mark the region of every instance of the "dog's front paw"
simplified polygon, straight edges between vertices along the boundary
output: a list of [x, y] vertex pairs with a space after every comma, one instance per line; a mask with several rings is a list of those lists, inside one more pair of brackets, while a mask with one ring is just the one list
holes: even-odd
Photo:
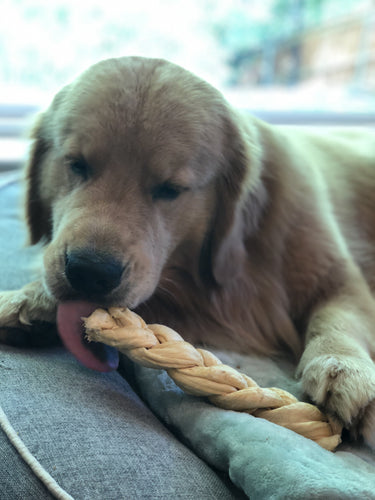
[[56, 342], [55, 316], [56, 316], [54, 301], [44, 293], [42, 285], [38, 281], [25, 286], [21, 290], [0, 292], [0, 342], [12, 345], [21, 346], [31, 345], [34, 346], [45, 345]]
[[303, 387], [308, 396], [318, 405], [322, 407], [329, 413], [339, 418], [347, 428], [360, 433], [368, 443], [375, 447], [375, 365], [372, 361], [352, 356], [336, 355], [321, 355], [311, 360], [304, 368], [302, 374], [302, 381]]
[[23, 289], [15, 291], [6, 291], [0, 293], [0, 328], [9, 327], [14, 328], [18, 327], [20, 328], [31, 325], [31, 323], [28, 317], [27, 304], [28, 298]]

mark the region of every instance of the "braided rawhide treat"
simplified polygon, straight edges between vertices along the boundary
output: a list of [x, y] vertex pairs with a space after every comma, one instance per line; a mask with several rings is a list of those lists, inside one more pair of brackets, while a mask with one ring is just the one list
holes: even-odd
[[165, 369], [178, 386], [189, 394], [208, 397], [210, 401], [221, 408], [245, 412], [288, 428], [314, 441], [327, 450], [333, 451], [341, 441], [341, 427], [326, 417], [317, 407], [307, 403], [299, 402], [292, 394], [277, 388], [261, 388], [249, 377], [224, 364], [214, 354], [202, 349], [197, 349], [183, 340], [179, 334], [170, 328], [162, 325], [146, 325], [142, 318], [128, 309], [112, 308], [108, 310], [98, 309], [88, 318], [84, 318], [87, 340], [101, 342], [116, 348], [138, 363], [151, 368]]

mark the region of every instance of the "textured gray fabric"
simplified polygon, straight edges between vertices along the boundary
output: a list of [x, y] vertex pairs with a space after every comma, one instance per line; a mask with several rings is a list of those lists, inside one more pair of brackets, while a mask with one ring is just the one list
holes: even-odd
[[[81, 367], [76, 360], [61, 347], [49, 349], [17, 349], [0, 345], [0, 369], [1, 379], [0, 402], [11, 423], [30, 450], [61, 487], [76, 499], [98, 500], [141, 499], [227, 499], [244, 497], [225, 477], [221, 477], [174, 437], [146, 407], [119, 373], [99, 374]], [[14, 183], [0, 189], [0, 290], [17, 288], [28, 282], [34, 276], [29, 264], [38, 254], [37, 249], [21, 248], [26, 238], [19, 220], [19, 184]], [[4, 436], [0, 432], [0, 499], [47, 499], [52, 498], [40, 482], [36, 480]]]
[[34, 475], [30, 469], [16, 452], [5, 434], [0, 431], [0, 498], [7, 500], [52, 500], [53, 496], [49, 494], [44, 486]]
[[122, 377], [116, 372], [104, 375], [90, 371], [80, 366], [73, 357], [62, 349], [34, 350], [16, 350], [12, 348], [1, 347], [1, 371], [2, 375], [1, 394], [2, 406], [9, 419], [29, 449], [62, 487], [76, 499], [165, 498], [213, 498], [233, 498], [222, 482], [205, 463], [196, 457], [172, 436], [144, 405]]

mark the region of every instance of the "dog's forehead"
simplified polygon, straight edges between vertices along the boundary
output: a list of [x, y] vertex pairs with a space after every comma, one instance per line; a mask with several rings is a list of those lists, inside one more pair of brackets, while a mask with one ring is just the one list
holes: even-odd
[[101, 128], [101, 132], [107, 131], [109, 135], [116, 138], [123, 134], [140, 133], [142, 139], [158, 143], [168, 137], [172, 140], [182, 139], [187, 142], [206, 133], [212, 124], [218, 121], [217, 115], [221, 102], [217, 91], [201, 80], [184, 69], [165, 61], [137, 58], [122, 58], [102, 62], [90, 68], [78, 78], [66, 93], [63, 106], [62, 120], [65, 131], [75, 131]]

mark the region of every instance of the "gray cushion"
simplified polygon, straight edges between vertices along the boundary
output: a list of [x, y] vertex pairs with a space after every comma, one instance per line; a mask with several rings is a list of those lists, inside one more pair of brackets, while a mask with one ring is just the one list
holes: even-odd
[[[101, 500], [128, 498], [177, 499], [244, 498], [226, 477], [217, 473], [179, 441], [150, 411], [119, 373], [100, 374], [81, 367], [75, 359], [61, 347], [45, 349], [22, 349], [0, 346], [1, 405], [11, 424], [29, 449], [60, 486], [76, 499]], [[16, 289], [32, 279], [35, 273], [31, 264], [39, 254], [39, 249], [22, 247], [25, 241], [25, 233], [20, 219], [19, 182], [14, 182], [0, 188], [0, 290]], [[50, 499], [51, 495], [21, 459], [4, 434], [0, 432], [0, 497], [10, 499]]]

